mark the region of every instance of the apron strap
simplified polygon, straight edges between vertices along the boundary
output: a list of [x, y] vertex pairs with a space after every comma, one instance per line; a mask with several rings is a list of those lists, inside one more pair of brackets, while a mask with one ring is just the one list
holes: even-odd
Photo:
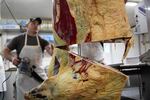
[[40, 46], [39, 36], [37, 35], [36, 35], [38, 46]]
[[24, 45], [26, 46], [27, 44], [27, 32], [25, 35], [25, 41]]

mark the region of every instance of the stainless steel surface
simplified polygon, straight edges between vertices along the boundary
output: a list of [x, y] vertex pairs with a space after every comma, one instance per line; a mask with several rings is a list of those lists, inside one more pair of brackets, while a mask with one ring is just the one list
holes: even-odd
[[147, 20], [148, 28], [149, 40], [150, 38], [150, 0], [144, 0], [146, 7], [146, 14]]

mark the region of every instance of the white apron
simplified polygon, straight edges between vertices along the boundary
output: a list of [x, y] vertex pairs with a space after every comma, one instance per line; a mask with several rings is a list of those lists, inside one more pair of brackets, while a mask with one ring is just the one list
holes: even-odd
[[98, 61], [98, 62], [102, 63], [104, 58], [103, 56], [104, 50], [103, 52], [103, 48], [100, 42], [95, 42], [93, 43], [85, 43], [81, 44], [81, 56], [88, 58], [92, 60]]
[[[45, 80], [46, 78], [47, 80], [47, 78], [46, 74], [44, 70], [41, 66], [42, 60], [42, 48], [41, 50], [39, 39], [37, 35], [36, 38], [37, 36], [37, 41], [38, 45], [30, 46], [32, 45], [27, 45], [27, 34], [25, 34], [25, 42], [24, 46], [21, 51], [19, 57], [21, 58], [28, 57], [30, 60], [30, 68], [33, 64], [34, 65], [37, 67], [33, 70], [40, 76], [41, 76], [41, 78]], [[34, 78], [24, 74], [20, 74], [18, 70], [17, 72], [16, 81], [17, 100], [24, 100], [24, 93], [35, 87], [39, 85], [40, 83], [34, 79]]]

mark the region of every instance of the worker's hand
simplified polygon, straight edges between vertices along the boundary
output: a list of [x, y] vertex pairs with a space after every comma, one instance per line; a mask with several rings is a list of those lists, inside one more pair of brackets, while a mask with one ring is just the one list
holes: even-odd
[[26, 100], [31, 100], [28, 98], [29, 97], [25, 95], [24, 98]]
[[53, 54], [54, 46], [51, 44], [49, 44], [49, 45], [45, 47], [46, 51], [52, 56]]
[[20, 61], [17, 56], [13, 56], [15, 57], [12, 57], [12, 61], [13, 65], [17, 66], [20, 62]]

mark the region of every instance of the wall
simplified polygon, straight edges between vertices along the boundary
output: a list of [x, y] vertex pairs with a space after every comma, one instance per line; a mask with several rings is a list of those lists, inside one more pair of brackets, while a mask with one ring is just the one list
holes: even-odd
[[[139, 56], [148, 50], [150, 47], [149, 34], [147, 33], [143, 34], [137, 35], [132, 36], [134, 37], [134, 42], [131, 48], [130, 49], [128, 54], [125, 60], [124, 59], [124, 63], [129, 64], [135, 64], [139, 63]], [[108, 43], [104, 44], [104, 53], [105, 63], [108, 64], [122, 63], [121, 59], [122, 59], [125, 47], [124, 43]]]
[[[0, 30], [0, 54], [1, 52], [1, 47], [2, 49], [1, 45], [2, 47], [1, 35], [1, 28]], [[1, 5], [0, 7], [0, 22], [1, 20]], [[0, 0], [1, 3], [2, 0]], [[0, 26], [1, 27], [1, 24]]]
[[[125, 43], [105, 43], [104, 46], [104, 55], [105, 63], [108, 64], [112, 64], [123, 63], [122, 60], [125, 49]], [[134, 63], [137, 63], [138, 61], [139, 53], [138, 44], [138, 40], [137, 36], [134, 36], [134, 43], [132, 47], [131, 47], [129, 52], [125, 60], [124, 59], [124, 63], [132, 63], [130, 62]]]
[[0, 32], [0, 55], [2, 51], [2, 44], [3, 46], [2, 41], [1, 29]]

